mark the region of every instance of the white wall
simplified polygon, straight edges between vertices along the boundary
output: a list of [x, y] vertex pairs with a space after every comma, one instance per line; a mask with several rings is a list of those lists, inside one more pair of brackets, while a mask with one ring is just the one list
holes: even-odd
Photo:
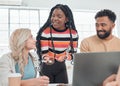
[[82, 9], [93, 10], [97, 10], [107, 8], [114, 10], [115, 10], [119, 11], [120, 9], [120, 4], [119, 6], [120, 0], [23, 0], [23, 5], [30, 7], [28, 6], [32, 7], [30, 6], [34, 7], [49, 8], [50, 8], [59, 3], [65, 4], [69, 5], [72, 9]]

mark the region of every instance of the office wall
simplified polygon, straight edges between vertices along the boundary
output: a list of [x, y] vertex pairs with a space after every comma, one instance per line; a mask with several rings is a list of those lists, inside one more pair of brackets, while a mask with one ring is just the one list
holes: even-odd
[[[73, 10], [77, 10], [75, 9], [82, 10], [95, 10], [106, 9], [110, 9], [117, 13], [118, 13], [117, 18], [117, 22], [120, 23], [120, 14], [119, 16], [120, 12], [120, 3], [119, 5], [120, 1], [120, 0], [23, 0], [22, 4], [25, 6], [32, 7], [36, 7], [50, 9], [55, 5], [59, 3], [70, 5], [68, 6]], [[120, 33], [120, 29], [118, 29], [118, 33]], [[117, 27], [120, 28], [120, 25]], [[120, 38], [120, 35], [119, 36]]]
[[120, 10], [120, 4], [119, 6], [120, 0], [23, 0], [23, 5], [33, 7], [49, 8], [50, 8], [56, 4], [59, 3], [65, 4], [69, 5], [72, 9], [82, 9], [93, 10], [97, 10], [107, 8], [118, 11]]

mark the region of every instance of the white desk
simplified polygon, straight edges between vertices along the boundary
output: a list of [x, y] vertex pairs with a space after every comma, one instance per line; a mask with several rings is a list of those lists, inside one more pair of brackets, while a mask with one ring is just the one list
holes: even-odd
[[73, 86], [70, 84], [49, 84], [49, 86]]

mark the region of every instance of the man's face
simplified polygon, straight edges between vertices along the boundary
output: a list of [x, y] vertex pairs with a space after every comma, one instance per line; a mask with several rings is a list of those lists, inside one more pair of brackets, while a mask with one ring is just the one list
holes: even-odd
[[107, 16], [103, 16], [105, 17], [100, 17], [96, 18], [96, 26], [97, 36], [101, 39], [105, 39], [109, 37], [112, 33], [112, 29], [113, 29], [115, 24], [110, 20], [109, 19]]

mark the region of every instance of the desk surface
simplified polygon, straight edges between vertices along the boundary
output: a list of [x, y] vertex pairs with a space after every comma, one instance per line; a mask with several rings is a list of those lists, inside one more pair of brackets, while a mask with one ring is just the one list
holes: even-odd
[[72, 84], [49, 84], [49, 86], [72, 86]]

